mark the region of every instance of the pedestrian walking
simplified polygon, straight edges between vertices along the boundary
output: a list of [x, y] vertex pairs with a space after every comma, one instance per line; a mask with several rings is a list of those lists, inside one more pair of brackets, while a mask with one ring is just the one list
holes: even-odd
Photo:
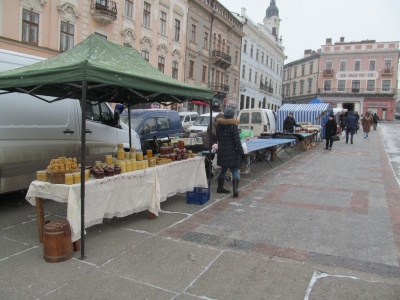
[[360, 117], [357, 111], [356, 110], [354, 114], [355, 116], [357, 121], [357, 125], [355, 130], [355, 134], [357, 134], [357, 132], [359, 129], [359, 123]]
[[342, 111], [339, 117], [339, 124], [341, 128], [341, 132], [344, 132], [345, 130], [346, 122], [345, 117], [346, 119], [345, 113], [346, 112]]
[[351, 139], [351, 144], [353, 144], [353, 136], [357, 127], [357, 120], [352, 111], [349, 111], [349, 112], [346, 118], [345, 117], [346, 135], [346, 143], [348, 143], [349, 135], [350, 133]]
[[215, 153], [212, 152], [212, 146], [217, 143], [217, 139], [216, 130], [218, 124], [217, 124], [216, 120], [219, 118], [223, 118], [225, 114], [219, 113], [215, 118], [211, 125], [211, 127], [209, 123], [207, 128], [207, 132], [204, 138], [203, 145], [203, 150], [206, 151], [211, 151], [211, 156], [207, 153], [205, 161], [205, 166], [207, 178], [211, 177], [212, 178], [213, 177], [212, 170], [212, 163], [215, 157]]
[[229, 168], [232, 174], [233, 196], [238, 198], [239, 176], [240, 161], [244, 159], [244, 154], [239, 135], [238, 120], [234, 119], [234, 111], [231, 109], [227, 109], [224, 114], [224, 118], [217, 118], [217, 124], [218, 124], [216, 129], [218, 145], [217, 165], [221, 167], [221, 170], [218, 177], [218, 184], [217, 193], [230, 193], [230, 190], [224, 188], [224, 184], [226, 172], [227, 172]]
[[375, 131], [377, 128], [377, 126], [380, 120], [377, 114], [375, 113], [374, 112], [373, 119], [373, 127]]
[[370, 129], [373, 124], [373, 119], [372, 115], [368, 112], [366, 112], [362, 120], [362, 124], [364, 133], [364, 138], [365, 140], [368, 136], [369, 131], [370, 133]]
[[325, 124], [326, 145], [326, 150], [330, 150], [332, 149], [333, 141], [333, 136], [335, 136], [337, 132], [337, 123], [334, 117], [334, 115], [331, 115], [330, 114], [329, 119]]
[[283, 123], [283, 128], [284, 132], [291, 133], [295, 132], [294, 131], [294, 127], [300, 127], [302, 126], [298, 125], [293, 117], [293, 113], [290, 112], [288, 116], [286, 118]]

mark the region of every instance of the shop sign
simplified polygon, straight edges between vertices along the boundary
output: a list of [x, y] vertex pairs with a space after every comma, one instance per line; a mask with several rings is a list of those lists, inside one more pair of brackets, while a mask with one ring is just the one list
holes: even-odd
[[355, 72], [349, 71], [343, 71], [341, 72], [337, 72], [336, 74], [336, 78], [339, 80], [376, 80], [378, 77], [378, 72], [374, 71]]
[[365, 102], [364, 106], [367, 107], [375, 107], [388, 108], [390, 107], [390, 103], [388, 102]]

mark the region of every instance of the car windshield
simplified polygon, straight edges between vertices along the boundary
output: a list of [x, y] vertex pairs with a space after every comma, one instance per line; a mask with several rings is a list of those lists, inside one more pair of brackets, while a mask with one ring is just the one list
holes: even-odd
[[208, 125], [210, 121], [210, 117], [208, 116], [201, 116], [197, 118], [193, 125], [196, 126], [208, 126]]
[[[131, 127], [134, 131], [138, 132], [139, 127], [143, 119], [144, 118], [136, 117], [132, 117], [131, 115]], [[129, 126], [128, 121], [128, 115], [121, 115], [120, 119], [121, 123], [123, 123], [128, 126]]]

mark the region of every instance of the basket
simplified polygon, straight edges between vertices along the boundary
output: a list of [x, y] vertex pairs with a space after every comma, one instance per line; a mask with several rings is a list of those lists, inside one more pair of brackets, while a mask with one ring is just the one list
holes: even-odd
[[191, 192], [187, 192], [187, 196], [186, 201], [187, 204], [194, 204], [201, 205], [207, 202], [210, 198], [210, 189], [208, 188], [195, 187], [193, 191]]

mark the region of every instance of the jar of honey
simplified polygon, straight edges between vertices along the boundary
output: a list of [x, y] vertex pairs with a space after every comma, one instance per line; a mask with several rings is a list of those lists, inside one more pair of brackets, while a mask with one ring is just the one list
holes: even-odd
[[125, 159], [126, 168], [126, 172], [131, 172], [132, 170], [132, 166], [131, 161], [132, 160], [128, 159], [126, 161]]
[[178, 143], [178, 148], [182, 150], [184, 149], [184, 141], [183, 140], [179, 140]]
[[66, 173], [65, 176], [65, 184], [68, 185], [72, 185], [74, 182], [73, 178], [73, 174], [71, 173]]
[[106, 155], [106, 163], [107, 165], [111, 165], [113, 162], [113, 160], [112, 155]]
[[117, 159], [120, 160], [124, 160], [125, 158], [125, 153], [124, 149], [118, 149], [117, 152]]
[[131, 160], [131, 165], [132, 171], [136, 171], [137, 169], [137, 161], [132, 159]]
[[146, 149], [147, 159], [151, 159], [153, 156], [153, 151], [150, 149], [148, 149], [147, 151]]
[[76, 172], [72, 173], [73, 175], [73, 183], [76, 184], [81, 182], [80, 178], [81, 180], [80, 174], [81, 176], [80, 172]]
[[136, 152], [136, 160], [138, 161], [142, 161], [143, 159], [143, 152]]
[[121, 168], [121, 173], [125, 173], [127, 171], [126, 168], [126, 162], [125, 161], [121, 161], [120, 160], [119, 165]]

